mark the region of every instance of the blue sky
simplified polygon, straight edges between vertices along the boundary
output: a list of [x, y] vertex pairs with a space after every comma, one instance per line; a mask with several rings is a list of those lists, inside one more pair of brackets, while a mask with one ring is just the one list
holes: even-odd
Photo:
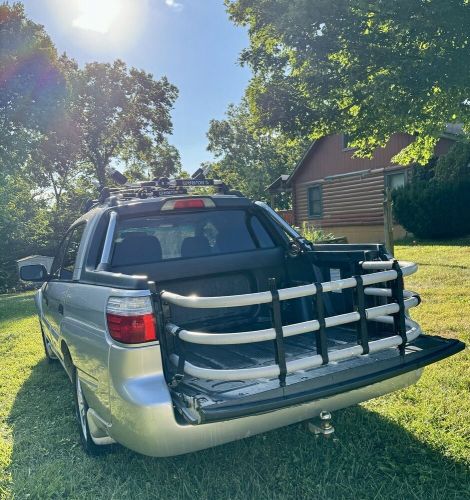
[[223, 117], [228, 104], [239, 102], [250, 75], [249, 70], [238, 65], [237, 61], [239, 52], [249, 44], [246, 31], [233, 25], [228, 18], [222, 0], [24, 0], [25, 8], [29, 17], [36, 22], [43, 24], [60, 52], [65, 51], [81, 65], [90, 61], [111, 61], [119, 57], [129, 65], [151, 72], [156, 78], [165, 75], [178, 87], [180, 93], [173, 112], [174, 133], [170, 140], [180, 151], [184, 169], [192, 173], [202, 161], [212, 158], [206, 150], [207, 142], [206, 135], [210, 119]]

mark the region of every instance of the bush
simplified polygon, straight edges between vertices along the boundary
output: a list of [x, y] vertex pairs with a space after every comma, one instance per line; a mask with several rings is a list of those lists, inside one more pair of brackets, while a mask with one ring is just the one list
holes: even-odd
[[304, 221], [301, 228], [296, 228], [299, 233], [305, 238], [310, 241], [314, 243], [319, 243], [327, 241], [335, 238], [335, 234], [325, 232], [325, 231], [319, 228], [316, 228], [309, 224]]
[[465, 236], [470, 234], [470, 208], [469, 203], [470, 195], [470, 178], [440, 182], [435, 179], [427, 182], [421, 181], [414, 181], [393, 193], [393, 210], [395, 218], [407, 231], [412, 233], [419, 238], [443, 238]]
[[441, 156], [437, 161], [435, 165], [435, 179], [439, 182], [457, 181], [466, 178], [470, 178], [470, 144], [465, 142], [456, 142], [445, 155]]

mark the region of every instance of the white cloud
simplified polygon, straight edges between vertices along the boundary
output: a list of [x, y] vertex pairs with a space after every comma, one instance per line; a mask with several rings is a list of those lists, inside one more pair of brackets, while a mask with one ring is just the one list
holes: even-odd
[[181, 3], [176, 0], [165, 0], [165, 4], [172, 9], [176, 11], [180, 11], [184, 8], [183, 7], [182, 3]]

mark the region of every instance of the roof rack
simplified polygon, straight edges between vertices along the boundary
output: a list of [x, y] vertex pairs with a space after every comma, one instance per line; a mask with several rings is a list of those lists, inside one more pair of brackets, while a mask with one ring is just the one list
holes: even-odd
[[126, 178], [121, 173], [117, 172], [120, 175], [112, 177], [122, 186], [116, 187], [105, 187], [100, 190], [100, 194], [97, 200], [88, 200], [84, 203], [82, 211], [86, 212], [100, 204], [116, 205], [119, 200], [142, 199], [188, 194], [188, 191], [195, 188], [210, 186], [215, 188], [218, 194], [230, 194], [238, 196], [244, 196], [241, 192], [231, 190], [229, 186], [219, 179], [206, 178], [201, 168], [199, 169], [189, 178], [165, 178], [167, 177], [156, 178], [150, 181], [145, 181], [133, 183], [128, 183]]

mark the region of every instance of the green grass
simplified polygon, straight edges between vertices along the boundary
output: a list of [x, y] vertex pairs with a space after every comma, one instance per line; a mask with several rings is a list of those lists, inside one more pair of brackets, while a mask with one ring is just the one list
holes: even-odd
[[[120, 447], [113, 452], [97, 458], [85, 457], [80, 447], [73, 414], [71, 387], [62, 368], [47, 365], [44, 358], [31, 293], [0, 297], [0, 498], [130, 498], [134, 499], [153, 498], [243, 499], [250, 498], [424, 498], [429, 499], [470, 498], [470, 368], [468, 350], [427, 368], [420, 382], [412, 387], [353, 408], [337, 412], [334, 417], [339, 442], [316, 439], [306, 431], [303, 423], [193, 454], [166, 459], [147, 458]], [[446, 244], [408, 244], [397, 247], [397, 257], [420, 263], [420, 272], [407, 280], [408, 288], [421, 292], [423, 303], [413, 315], [428, 333], [458, 338], [470, 343], [470, 239]]]

